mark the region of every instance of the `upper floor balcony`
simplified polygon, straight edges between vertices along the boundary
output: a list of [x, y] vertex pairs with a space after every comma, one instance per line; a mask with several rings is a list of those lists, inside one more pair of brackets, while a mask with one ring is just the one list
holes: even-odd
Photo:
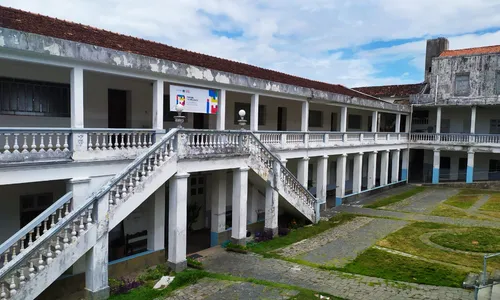
[[500, 147], [500, 134], [478, 134], [456, 133], [410, 133], [410, 141], [412, 144], [423, 145], [438, 145], [464, 146], [487, 147]]
[[60, 162], [132, 159], [156, 142], [160, 136], [177, 125], [174, 120], [177, 114], [172, 108], [172, 90], [174, 86], [200, 90], [214, 96], [217, 102], [215, 109], [202, 113], [188, 110], [181, 113], [184, 117], [183, 128], [196, 129], [202, 135], [209, 130], [241, 130], [239, 123], [239, 110], [245, 110], [246, 129], [259, 135], [262, 142], [275, 150], [287, 150], [332, 147], [357, 147], [363, 145], [389, 144], [395, 141], [406, 142], [409, 123], [407, 110], [393, 111], [328, 102], [312, 99], [287, 97], [278, 93], [258, 94], [230, 87], [197, 86], [192, 82], [171, 82], [167, 79], [152, 78], [139, 74], [89, 68], [51, 65], [0, 58], [0, 165], [39, 162]]

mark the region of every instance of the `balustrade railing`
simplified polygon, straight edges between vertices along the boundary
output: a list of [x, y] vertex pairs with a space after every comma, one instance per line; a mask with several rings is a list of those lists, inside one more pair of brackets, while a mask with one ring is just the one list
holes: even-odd
[[[0, 128], [0, 163], [7, 163], [48, 160], [52, 161], [57, 160], [84, 159], [102, 158], [107, 156], [112, 157], [120, 154], [119, 150], [129, 155], [135, 155], [139, 152], [129, 150], [138, 150], [150, 147], [155, 141], [156, 131], [149, 129], [93, 129], [88, 128], [80, 129], [56, 128]], [[87, 151], [86, 155], [74, 157], [74, 153], [83, 153]], [[91, 156], [99, 153], [100, 155], [96, 157]]]
[[465, 144], [469, 144], [473, 143], [478, 144], [500, 144], [500, 135], [494, 134], [478, 134], [456, 133], [411, 133], [410, 138], [411, 142], [436, 142], [440, 143]]
[[73, 244], [93, 226], [98, 219], [103, 219], [105, 214], [101, 216], [101, 212], [97, 212], [97, 205], [106, 200], [110, 210], [128, 199], [139, 185], [174, 154], [176, 130], [172, 130], [145, 152], [138, 157], [120, 173], [116, 175], [99, 190], [88, 198], [80, 207], [74, 208], [71, 201], [72, 194], [68, 193], [4, 243], [0, 247], [3, 263], [0, 269], [0, 299], [10, 299], [29, 281], [34, 280], [47, 266], [55, 261], [59, 255]]
[[279, 158], [272, 153], [253, 133], [249, 132], [245, 148], [266, 167], [274, 172], [278, 172], [279, 179], [285, 191], [315, 211], [315, 205], [317, 200], [296, 178], [281, 162]]
[[279, 147], [286, 148], [287, 146], [294, 147], [299, 145], [306, 147], [341, 146], [344, 142], [354, 143], [352, 142], [371, 144], [379, 142], [397, 141], [399, 140], [404, 141], [408, 140], [408, 133], [382, 132], [313, 132], [292, 132], [258, 131], [258, 139], [264, 144], [274, 147]]
[[149, 148], [154, 142], [155, 130], [136, 130], [106, 129], [84, 129], [77, 132], [86, 132], [88, 141], [88, 151], [99, 150], [103, 151], [108, 150], [136, 149]]

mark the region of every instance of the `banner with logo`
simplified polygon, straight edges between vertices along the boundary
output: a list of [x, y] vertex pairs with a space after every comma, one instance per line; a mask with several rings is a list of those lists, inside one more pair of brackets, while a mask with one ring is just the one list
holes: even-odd
[[184, 106], [183, 112], [199, 113], [210, 114], [216, 114], [218, 107], [218, 95], [216, 90], [195, 88], [178, 86], [170, 85], [170, 111], [176, 111], [176, 105], [180, 104]]

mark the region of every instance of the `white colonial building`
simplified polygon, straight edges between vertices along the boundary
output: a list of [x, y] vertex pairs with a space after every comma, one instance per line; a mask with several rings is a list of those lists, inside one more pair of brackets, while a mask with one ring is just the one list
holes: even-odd
[[317, 223], [320, 210], [327, 206], [339, 205], [349, 198], [408, 181], [410, 107], [386, 102], [340, 85], [327, 84], [179, 49], [156, 43], [0, 6], [0, 206], [0, 299], [34, 299], [52, 285], [85, 274], [85, 286], [88, 298], [103, 299], [109, 295], [108, 275], [135, 260], [145, 263], [167, 261], [175, 271], [185, 268], [187, 254], [231, 240], [244, 244], [248, 234], [277, 234], [281, 219], [291, 217]]

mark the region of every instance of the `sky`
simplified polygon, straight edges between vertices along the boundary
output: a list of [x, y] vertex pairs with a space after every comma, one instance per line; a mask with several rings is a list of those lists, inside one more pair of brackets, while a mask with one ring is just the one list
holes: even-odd
[[163, 43], [177, 47], [246, 63], [324, 82], [341, 84], [351, 87], [423, 82], [426, 38], [447, 37], [450, 42], [450, 49], [456, 49], [500, 44], [500, 0], [264, 0], [150, 0], [146, 1], [128, 0], [0, 0], [0, 5], [8, 6]]

